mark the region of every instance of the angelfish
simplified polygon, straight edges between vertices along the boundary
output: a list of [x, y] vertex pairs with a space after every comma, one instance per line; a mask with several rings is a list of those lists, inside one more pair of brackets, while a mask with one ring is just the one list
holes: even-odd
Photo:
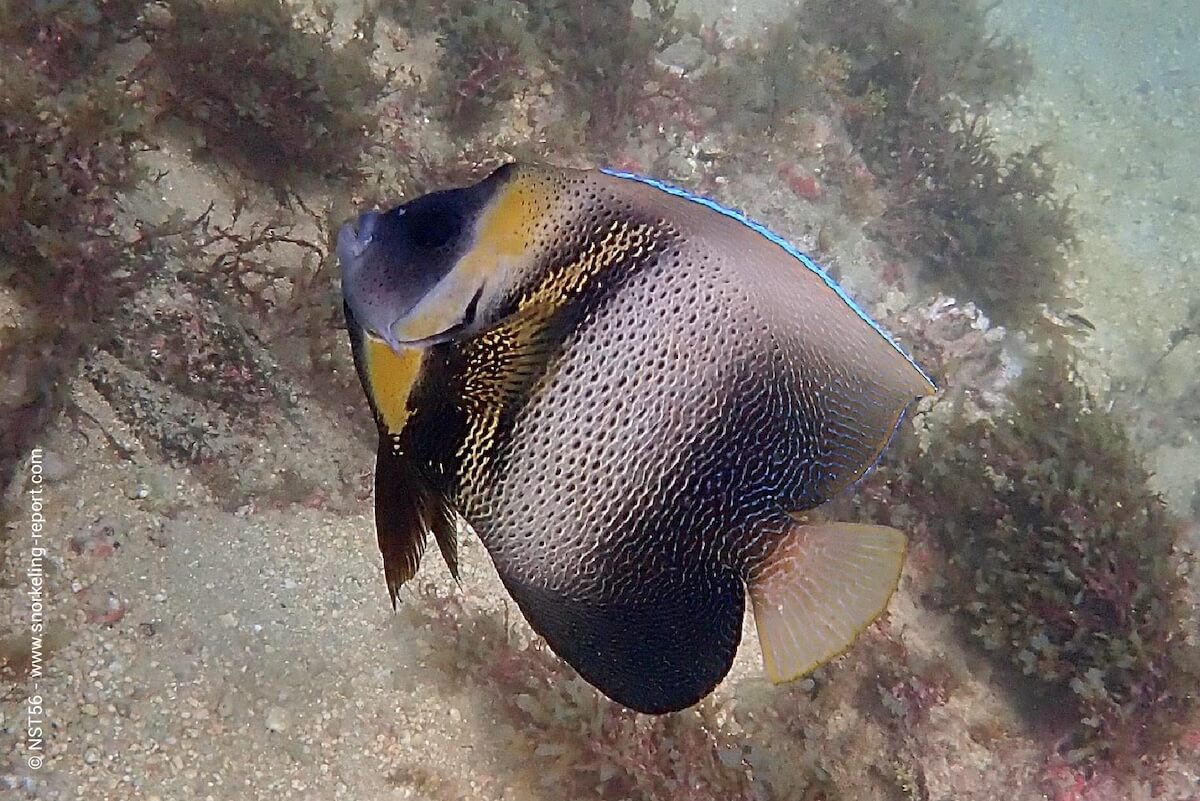
[[892, 527], [805, 521], [805, 514], [855, 482], [876, 461], [910, 402], [935, 390], [930, 378], [811, 259], [741, 214], [659, 181], [611, 170], [580, 171], [510, 163], [473, 186], [426, 194], [386, 212], [368, 211], [339, 230], [338, 243], [345, 311], [358, 373], [379, 427], [374, 518], [390, 597], [414, 576], [430, 532], [457, 577], [457, 523], [464, 520], [480, 537], [503, 582], [533, 629], [586, 680], [619, 704], [648, 714], [680, 710], [703, 698], [727, 675], [739, 644], [745, 597], [750, 597], [767, 674], [776, 683], [799, 677], [842, 652], [885, 607], [899, 580], [907, 539]]

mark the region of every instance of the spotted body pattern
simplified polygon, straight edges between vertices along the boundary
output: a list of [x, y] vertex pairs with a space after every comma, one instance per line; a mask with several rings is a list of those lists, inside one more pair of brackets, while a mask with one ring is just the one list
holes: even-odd
[[432, 238], [450, 264], [427, 270], [423, 285], [386, 290], [416, 302], [377, 302], [379, 287], [422, 280], [357, 230], [339, 238], [350, 327], [359, 371], [381, 428], [376, 521], [392, 594], [414, 572], [429, 531], [454, 569], [454, 520], [461, 515], [480, 536], [508, 589], [536, 631], [585, 678], [616, 700], [641, 711], [665, 712], [695, 703], [726, 675], [737, 647], [749, 587], [771, 678], [787, 678], [835, 655], [881, 609], [895, 585], [904, 539], [884, 528], [800, 525], [796, 519], [853, 482], [876, 460], [909, 401], [932, 390], [926, 376], [809, 260], [736, 214], [684, 193], [635, 176], [509, 165], [466, 192], [451, 210], [458, 222], [421, 221], [416, 209], [387, 224], [450, 229]]

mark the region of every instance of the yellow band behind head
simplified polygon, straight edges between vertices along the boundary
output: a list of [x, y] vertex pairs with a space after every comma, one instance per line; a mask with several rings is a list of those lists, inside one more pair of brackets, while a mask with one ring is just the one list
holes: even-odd
[[408, 401], [419, 374], [424, 351], [419, 349], [404, 349], [398, 354], [382, 341], [369, 336], [364, 341], [365, 364], [370, 393], [381, 422], [389, 434], [397, 434], [402, 431], [410, 413]]
[[500, 274], [520, 265], [533, 243], [539, 221], [551, 204], [551, 186], [537, 174], [516, 173], [508, 182], [500, 186], [475, 225], [473, 244], [459, 259], [450, 272], [395, 328], [395, 336], [402, 342], [412, 342], [435, 336], [462, 323], [472, 301], [484, 286], [502, 284], [512, 277]]

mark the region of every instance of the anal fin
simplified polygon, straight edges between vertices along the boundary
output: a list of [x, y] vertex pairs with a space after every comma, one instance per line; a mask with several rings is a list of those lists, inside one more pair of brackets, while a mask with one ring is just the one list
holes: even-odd
[[906, 537], [896, 529], [882, 526], [830, 522], [810, 524], [794, 523], [768, 558], [754, 569], [748, 582], [766, 673], [774, 683], [792, 680], [811, 671], [845, 651], [857, 636], [882, 612], [898, 583], [906, 548]]

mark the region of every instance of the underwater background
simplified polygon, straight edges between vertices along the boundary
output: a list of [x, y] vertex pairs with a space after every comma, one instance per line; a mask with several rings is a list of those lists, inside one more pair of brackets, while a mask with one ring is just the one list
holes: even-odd
[[[326, 4], [272, 0], [0, 2], [0, 479], [5, 489], [0, 575], [0, 785], [18, 798], [209, 799], [1055, 799], [1200, 799], [1200, 599], [1192, 554], [1200, 538], [1200, 11], [1193, 2], [872, 0], [743, 3], [388, 0]], [[912, 542], [901, 586], [885, 614], [848, 653], [803, 680], [775, 688], [762, 676], [750, 626], [731, 676], [698, 707], [663, 717], [638, 716], [606, 700], [542, 646], [509, 603], [480, 543], [463, 537], [461, 588], [431, 559], [391, 612], [374, 541], [371, 493], [374, 430], [351, 363], [331, 245], [338, 225], [360, 209], [475, 180], [512, 159], [624, 169], [658, 177], [740, 209], [811, 254], [931, 372], [942, 390], [904, 423], [880, 467], [836, 504], [838, 515], [904, 529]]]

